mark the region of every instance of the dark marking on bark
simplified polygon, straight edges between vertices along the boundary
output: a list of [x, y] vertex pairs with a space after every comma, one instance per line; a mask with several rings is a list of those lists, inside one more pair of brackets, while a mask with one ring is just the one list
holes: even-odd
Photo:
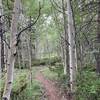
[[8, 82], [8, 84], [11, 84], [13, 82]]
[[7, 97], [3, 97], [3, 100], [8, 100]]

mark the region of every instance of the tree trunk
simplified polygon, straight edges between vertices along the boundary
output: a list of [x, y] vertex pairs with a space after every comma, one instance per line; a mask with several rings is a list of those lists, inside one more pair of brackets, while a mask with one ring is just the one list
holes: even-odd
[[75, 91], [75, 87], [76, 75], [77, 61], [76, 56], [76, 52], [75, 37], [75, 30], [74, 21], [73, 12], [71, 4], [71, 0], [67, 0], [67, 5], [68, 19], [68, 30], [69, 44], [69, 59], [70, 73], [70, 83], [71, 93], [74, 93]]
[[0, 36], [1, 40], [0, 38], [1, 42], [0, 40], [1, 44], [0, 42], [1, 46], [1, 53], [0, 51], [1, 55], [1, 68], [3, 73], [4, 65], [5, 65], [4, 62], [4, 40], [3, 42], [4, 36], [3, 29], [2, 18], [0, 18]]
[[30, 84], [31, 82], [30, 86], [32, 83], [32, 52], [31, 39], [31, 35], [29, 33], [28, 39], [28, 43], [27, 41], [28, 45], [28, 49], [29, 59], [29, 66], [30, 78]]
[[9, 55], [8, 59], [7, 74], [5, 85], [5, 87], [3, 95], [3, 100], [10, 100], [10, 96], [12, 88], [13, 79], [14, 65], [16, 56], [16, 52], [17, 44], [16, 46], [17, 40], [16, 38], [17, 34], [17, 28], [19, 16], [19, 10], [20, 0], [15, 0], [14, 5], [14, 7], [13, 12], [14, 12], [12, 17], [11, 30], [10, 45]]
[[64, 54], [65, 52], [64, 56], [65, 55], [64, 59], [65, 57], [64, 65], [65, 63], [64, 68], [64, 72], [65, 76], [67, 73], [69, 77], [69, 49], [68, 51], [69, 44], [67, 43], [68, 39], [67, 25], [67, 17], [65, 11], [65, 7], [64, 0], [62, 0], [62, 5], [63, 13], [64, 27], [64, 38], [65, 36], [64, 41]]
[[97, 14], [98, 18], [97, 16], [97, 38], [96, 41], [97, 39], [96, 44], [97, 51], [96, 54], [96, 69], [98, 74], [100, 75], [100, 0], [98, 0], [98, 3], [97, 12], [98, 10]]
[[2, 0], [0, 0], [0, 70], [1, 72], [0, 73], [3, 72], [4, 66], [4, 43], [3, 38], [4, 38], [3, 25], [3, 18], [2, 14], [3, 16], [3, 11]]
[[[17, 57], [19, 69], [21, 69], [21, 58], [20, 55], [21, 57], [21, 52], [20, 45], [18, 45], [17, 52]], [[20, 43], [19, 42], [19, 44], [20, 44]]]
[[[32, 27], [30, 27], [29, 30], [30, 33], [26, 36], [28, 37], [27, 40], [28, 52], [29, 57], [28, 55], [29, 61], [29, 70], [30, 76], [29, 74], [30, 82], [30, 86], [31, 88], [32, 80], [32, 50], [31, 39], [31, 35]], [[31, 20], [32, 22], [31, 17], [31, 15], [29, 19], [31, 19], [29, 21], [29, 25], [31, 25]]]
[[[1, 19], [2, 11], [2, 0], [0, 0], [0, 80], [2, 76], [2, 59], [1, 61], [2, 57], [1, 59], [2, 55], [1, 53], [2, 49], [2, 17]], [[1, 92], [0, 94], [0, 100], [1, 98]]]

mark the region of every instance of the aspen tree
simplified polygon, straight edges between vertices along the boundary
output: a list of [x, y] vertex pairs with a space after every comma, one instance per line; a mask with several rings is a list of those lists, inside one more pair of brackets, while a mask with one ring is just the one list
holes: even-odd
[[73, 12], [71, 4], [71, 0], [67, 0], [67, 5], [68, 19], [68, 37], [69, 41], [68, 39], [69, 45], [69, 59], [70, 73], [70, 84], [71, 92], [74, 93], [75, 92], [75, 88], [76, 74], [77, 63], [76, 52], [75, 37], [75, 30], [74, 21]]
[[10, 96], [12, 88], [13, 78], [14, 67], [16, 55], [16, 50], [17, 46], [16, 42], [17, 44], [17, 28], [19, 16], [19, 10], [20, 0], [15, 0], [14, 3], [14, 7], [13, 12], [14, 12], [12, 16], [11, 29], [10, 44], [10, 48], [9, 53], [8, 57], [9, 55], [8, 59], [7, 74], [5, 85], [3, 96], [3, 100], [10, 100]]
[[97, 51], [95, 54], [97, 55], [95, 55], [96, 59], [96, 66], [97, 74], [100, 75], [100, 0], [96, 0], [98, 1], [97, 8], [97, 36], [96, 41], [97, 39], [96, 43], [96, 47]]

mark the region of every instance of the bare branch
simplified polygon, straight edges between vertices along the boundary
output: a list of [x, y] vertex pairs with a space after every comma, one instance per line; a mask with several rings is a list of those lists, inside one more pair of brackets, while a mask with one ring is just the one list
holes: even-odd
[[26, 27], [21, 30], [17, 35], [17, 44], [15, 45], [18, 45], [19, 41], [19, 39], [22, 33], [28, 29], [36, 24], [41, 14], [41, 10], [42, 8], [40, 4], [40, 1], [39, 4], [39, 13], [35, 21]]

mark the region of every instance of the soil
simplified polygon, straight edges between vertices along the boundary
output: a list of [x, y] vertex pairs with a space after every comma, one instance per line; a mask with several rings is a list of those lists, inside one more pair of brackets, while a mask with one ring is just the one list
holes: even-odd
[[42, 84], [44, 89], [45, 89], [46, 96], [48, 100], [65, 100], [67, 99], [62, 99], [62, 97], [59, 92], [59, 89], [56, 87], [54, 82], [48, 79], [44, 76], [42, 72], [38, 72], [36, 75], [36, 79]]

